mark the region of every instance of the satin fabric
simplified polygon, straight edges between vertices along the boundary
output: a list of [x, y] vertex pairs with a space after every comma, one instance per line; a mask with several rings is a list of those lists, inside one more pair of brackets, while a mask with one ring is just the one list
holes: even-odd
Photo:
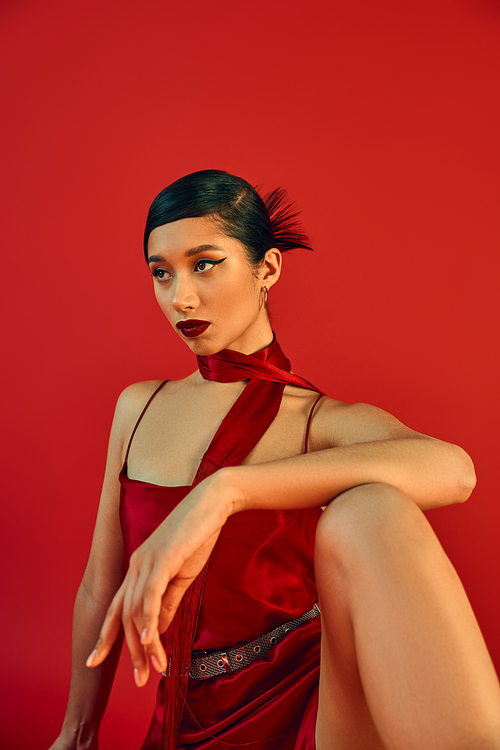
[[[321, 509], [307, 509], [298, 511], [245, 511], [230, 517], [222, 530], [210, 560], [195, 641], [195, 649], [218, 649], [250, 640], [302, 615], [312, 607], [317, 598], [313, 566], [314, 536]], [[230, 746], [248, 745], [254, 750], [313, 750], [319, 674], [320, 618], [315, 618], [290, 633], [265, 656], [236, 672], [200, 681], [190, 680], [178, 740], [178, 750], [206, 750]], [[120, 477], [122, 492], [120, 512], [126, 559], [148, 537], [189, 491], [191, 487], [165, 487], [129, 479], [123, 471]], [[164, 688], [162, 678], [159, 684], [156, 707], [147, 736], [141, 750], [159, 750], [163, 716]]]
[[231, 382], [249, 379], [254, 379], [292, 385], [317, 391], [318, 389], [308, 381], [301, 377], [291, 373], [291, 363], [282, 350], [275, 336], [273, 336], [273, 340], [269, 346], [250, 355], [235, 351], [226, 349], [213, 355], [205, 356], [197, 356], [198, 367], [203, 379], [221, 382]]
[[[294, 511], [254, 510], [239, 513], [227, 519], [210, 558], [193, 645], [193, 649], [220, 649], [256, 638], [310, 610], [317, 598], [313, 566], [315, 530], [321, 511], [317, 508]], [[189, 679], [177, 744], [178, 750], [206, 750], [210, 748], [250, 746], [255, 750], [313, 750], [319, 671], [320, 621], [318, 616], [291, 632], [267, 654], [241, 670], [200, 681]], [[197, 473], [198, 480], [220, 467], [240, 463], [265, 431], [277, 412], [285, 383], [316, 390], [310, 383], [290, 373], [290, 363], [274, 338], [269, 347], [253, 355], [244, 355], [226, 350], [210, 357], [197, 358], [204, 378], [226, 382], [252, 378], [219, 427]], [[120, 514], [126, 559], [147, 538], [186, 495], [192, 487], [165, 487], [130, 479], [126, 475], [126, 461], [120, 476], [121, 488]], [[163, 677], [159, 685], [156, 708], [142, 750], [159, 750], [164, 716], [165, 686]]]

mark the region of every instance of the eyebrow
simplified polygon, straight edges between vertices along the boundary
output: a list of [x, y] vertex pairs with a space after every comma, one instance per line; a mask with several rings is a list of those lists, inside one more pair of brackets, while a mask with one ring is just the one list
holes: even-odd
[[[204, 244], [189, 249], [185, 252], [185, 256], [189, 257], [200, 254], [204, 252], [213, 250], [221, 252], [224, 252], [223, 249], [217, 246], [209, 244]], [[148, 263], [157, 262], [165, 262], [165, 258], [160, 255], [152, 255], [148, 257]]]

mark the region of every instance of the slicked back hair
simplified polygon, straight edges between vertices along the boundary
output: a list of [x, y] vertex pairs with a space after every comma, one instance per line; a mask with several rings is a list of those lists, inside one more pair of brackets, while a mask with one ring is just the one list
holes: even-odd
[[220, 225], [224, 234], [240, 241], [245, 248], [250, 264], [260, 266], [268, 249], [276, 247], [283, 252], [297, 248], [312, 249], [297, 219], [298, 212], [288, 198], [286, 191], [280, 187], [262, 197], [257, 190], [245, 180], [220, 170], [202, 170], [182, 177], [161, 191], [150, 206], [144, 234], [144, 252], [147, 261], [149, 235], [157, 227], [182, 219], [209, 216]]

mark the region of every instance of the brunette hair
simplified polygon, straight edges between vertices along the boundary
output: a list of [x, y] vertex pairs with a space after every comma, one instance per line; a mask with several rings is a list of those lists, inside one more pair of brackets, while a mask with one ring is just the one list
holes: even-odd
[[260, 265], [267, 250], [275, 246], [282, 252], [297, 248], [312, 249], [308, 238], [297, 220], [298, 212], [288, 198], [286, 191], [279, 187], [262, 198], [252, 185], [243, 179], [220, 170], [201, 170], [180, 178], [160, 192], [150, 206], [144, 234], [144, 254], [148, 261], [148, 237], [155, 228], [181, 219], [208, 216], [220, 223], [225, 234], [240, 241], [246, 250], [250, 263], [255, 266]]

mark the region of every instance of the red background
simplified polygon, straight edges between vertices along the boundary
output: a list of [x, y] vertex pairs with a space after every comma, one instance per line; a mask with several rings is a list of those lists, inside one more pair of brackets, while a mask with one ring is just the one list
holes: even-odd
[[[496, 664], [500, 667], [498, 519], [498, 357], [500, 4], [495, 0], [373, 0], [308, 2], [208, 0], [189, 2], [117, 0], [3, 0], [0, 6], [4, 164], [2, 184], [2, 301], [5, 305], [3, 444], [1, 549], [3, 556], [1, 745], [12, 750], [46, 748], [58, 732], [67, 695], [72, 601], [85, 565], [103, 472], [107, 437], [116, 397], [123, 387], [136, 380], [182, 376], [194, 368], [193, 358], [168, 328], [154, 304], [140, 239], [148, 205], [158, 190], [181, 175], [201, 168], [223, 168], [270, 189], [282, 183], [298, 203], [317, 251], [299, 251], [286, 259], [283, 280], [270, 297], [275, 326], [296, 371], [344, 401], [368, 401], [387, 409], [413, 428], [465, 446], [476, 462], [479, 484], [468, 504], [432, 512], [428, 515], [463, 579]], [[136, 691], [127, 662], [122, 664], [104, 725], [102, 748], [137, 749], [150, 716], [153, 686]]]

